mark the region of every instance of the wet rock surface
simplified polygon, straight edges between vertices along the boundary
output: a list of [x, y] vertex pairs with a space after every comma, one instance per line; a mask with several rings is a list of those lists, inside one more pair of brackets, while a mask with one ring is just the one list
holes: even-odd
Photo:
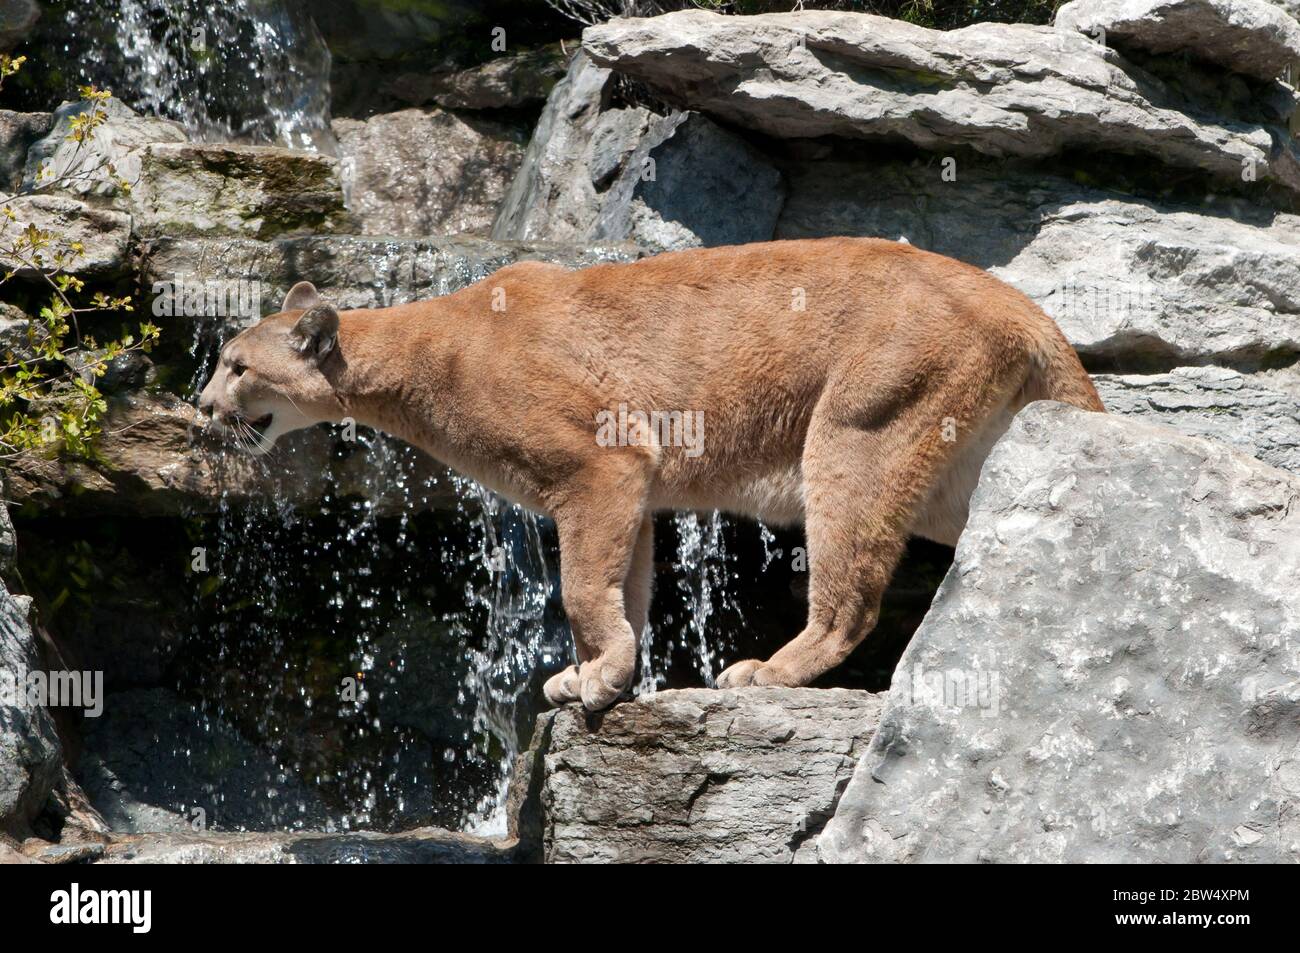
[[216, 511], [220, 506], [283, 499], [308, 507], [328, 497], [357, 496], [371, 500], [377, 512], [444, 508], [456, 499], [445, 478], [446, 468], [396, 439], [364, 430], [358, 439], [348, 440], [340, 429], [321, 426], [287, 435], [276, 453], [275, 465], [202, 435], [195, 407], [169, 394], [130, 393], [112, 401], [96, 459], [84, 460], [30, 453], [14, 460], [8, 475], [11, 502], [34, 510], [71, 516], [101, 513], [131, 513], [141, 516], [181, 515]]
[[987, 461], [952, 568], [921, 628], [904, 652], [878, 728], [819, 843], [819, 859], [832, 862], [1294, 862], [1300, 849], [1300, 734], [1296, 726], [1300, 605], [1294, 584], [1300, 562], [1300, 479], [1225, 447], [1144, 423], [1039, 402], [1024, 410]]
[[328, 813], [316, 794], [216, 717], [196, 717], [193, 704], [160, 687], [111, 693], [105, 700], [103, 715], [87, 720], [83, 751], [76, 771], [79, 782], [92, 805], [116, 833], [191, 831], [195, 825], [215, 831], [323, 828]]
[[515, 843], [430, 828], [399, 834], [383, 834], [368, 832], [336, 833], [277, 833], [231, 834], [161, 833], [113, 837], [93, 858], [100, 864], [345, 864], [372, 863], [413, 864], [499, 864], [516, 862]]

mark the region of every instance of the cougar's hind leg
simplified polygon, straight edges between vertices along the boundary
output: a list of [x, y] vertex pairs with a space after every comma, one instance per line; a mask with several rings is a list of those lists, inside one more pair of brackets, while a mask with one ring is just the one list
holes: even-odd
[[972, 354], [966, 360], [942, 373], [931, 373], [924, 390], [900, 388], [897, 400], [882, 400], [878, 390], [873, 396], [876, 405], [858, 412], [839, 394], [828, 392], [815, 410], [804, 452], [805, 516], [810, 575], [808, 623], [802, 632], [767, 660], [741, 660], [725, 670], [716, 682], [722, 688], [756, 685], [803, 686], [843, 661], [877, 623], [881, 597], [900, 558], [923, 499], [966, 442], [964, 422], [980, 421], [1009, 393], [1020, 386], [1023, 375], [1015, 368], [1009, 373]]

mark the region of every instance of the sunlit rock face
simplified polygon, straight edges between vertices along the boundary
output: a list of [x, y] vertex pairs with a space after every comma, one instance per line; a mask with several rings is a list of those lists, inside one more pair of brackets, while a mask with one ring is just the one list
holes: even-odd
[[1277, 104], [1271, 119], [1228, 112], [1204, 113], [1180, 91], [1079, 33], [1020, 24], [980, 24], [953, 31], [933, 31], [893, 19], [820, 11], [738, 18], [686, 10], [657, 18], [614, 20], [584, 31], [584, 49], [598, 65], [635, 77], [672, 102], [780, 139], [838, 136], [862, 139], [902, 139], [927, 150], [964, 147], [992, 156], [1044, 158], [1075, 148], [1144, 154], [1172, 167], [1194, 169], [1226, 181], [1239, 181], [1244, 163], [1292, 195], [1300, 194], [1300, 162], [1284, 126], [1291, 110], [1280, 106], [1284, 91], [1273, 91]]
[[385, 113], [365, 120], [337, 119], [332, 126], [339, 142], [349, 206], [358, 218], [357, 230], [366, 235], [402, 237], [485, 234], [522, 157], [526, 138], [516, 127], [490, 119], [455, 113], [434, 107]]
[[1300, 736], [1296, 685], [1300, 676], [1300, 478], [1212, 442], [1131, 420], [1038, 402], [1024, 410], [986, 462], [952, 569], [899, 664], [879, 727], [818, 844], [820, 859], [833, 862], [1102, 862], [1158, 863], [1295, 861], [1300, 851]]
[[815, 837], [833, 810], [841, 788], [876, 727], [882, 700], [872, 693], [841, 690], [764, 688], [740, 690], [676, 690], [641, 697], [594, 719], [571, 705], [541, 720], [523, 771], [532, 773], [519, 782], [536, 789], [536, 803], [523, 805], [520, 835], [540, 837], [546, 862], [798, 863], [815, 861]]
[[1056, 28], [1084, 33], [1108, 43], [1160, 53], [1172, 53], [1212, 62], [1233, 72], [1265, 81], [1277, 79], [1289, 65], [1300, 60], [1300, 26], [1291, 13], [1265, 0], [1073, 0], [1058, 9], [1054, 22]]

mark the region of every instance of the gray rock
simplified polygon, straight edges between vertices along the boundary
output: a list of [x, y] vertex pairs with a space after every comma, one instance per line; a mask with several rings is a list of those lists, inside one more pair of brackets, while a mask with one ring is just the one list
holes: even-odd
[[128, 201], [137, 237], [192, 237], [239, 236], [268, 239], [273, 237], [345, 231], [348, 224], [338, 161], [326, 156], [272, 146], [221, 144], [162, 143], [145, 145], [137, 152], [138, 170]]
[[575, 55], [564, 78], [555, 85], [537, 123], [519, 169], [506, 194], [491, 230], [492, 238], [504, 240], [574, 242], [590, 234], [599, 211], [599, 202], [588, 166], [592, 140], [599, 124], [611, 121], [603, 117], [602, 108], [608, 104], [612, 77], [611, 71], [594, 66], [582, 52]]
[[107, 115], [106, 121], [97, 127], [89, 141], [79, 142], [69, 138], [73, 119], [93, 107], [84, 101], [66, 102], [54, 111], [51, 131], [29, 148], [23, 176], [23, 188], [31, 190], [57, 182], [59, 190], [74, 195], [112, 196], [121, 208], [126, 206], [129, 197], [122, 194], [109, 174], [108, 166], [112, 165], [112, 175], [133, 185], [140, 179], [141, 154], [146, 146], [158, 143], [184, 143], [188, 139], [181, 125], [168, 120], [140, 115], [119, 100], [112, 98], [99, 106]]
[[652, 251], [770, 240], [785, 195], [781, 174], [759, 151], [698, 113], [674, 112], [663, 117], [640, 107], [605, 108], [609, 93], [609, 73], [592, 66], [583, 54], [576, 55], [567, 78], [554, 88], [514, 182], [493, 227], [493, 237], [563, 241], [631, 240]]
[[30, 704], [27, 691], [27, 674], [40, 669], [35, 638], [27, 620], [29, 599], [21, 603], [0, 585], [0, 833], [21, 839], [31, 834], [31, 824], [45, 808], [62, 775], [62, 751], [52, 718], [44, 706]]
[[53, 119], [51, 113], [26, 113], [0, 109], [0, 191], [14, 192], [20, 187], [28, 151], [32, 145], [50, 132]]
[[[6, 477], [11, 501], [52, 515], [91, 516], [112, 513], [141, 516], [174, 516], [214, 512], [221, 507], [271, 499], [308, 507], [327, 498], [356, 497], [367, 499], [379, 514], [453, 507], [458, 498], [443, 466], [394, 438], [362, 432], [354, 443], [344, 440], [338, 428], [316, 427], [286, 435], [278, 446], [276, 467], [266, 467], [247, 454], [203, 436], [195, 407], [171, 394], [142, 392], [123, 395], [110, 402], [94, 460], [85, 460], [27, 454], [12, 460]], [[141, 630], [145, 649], [153, 645], [152, 636]]]
[[1300, 59], [1300, 26], [1292, 15], [1266, 0], [1073, 0], [1057, 10], [1054, 22], [1057, 29], [1077, 31], [1122, 47], [1133, 47], [1159, 54], [1186, 54], [1224, 67], [1234, 72], [1267, 81], [1278, 78], [1288, 65]]
[[1266, 375], [1246, 375], [1221, 367], [1190, 367], [1158, 375], [1094, 375], [1094, 382], [1109, 411], [1162, 424], [1189, 435], [1214, 439], [1233, 446], [1270, 465], [1300, 474], [1300, 396], [1277, 388]]
[[1137, 421], [1039, 402], [1022, 411], [984, 466], [952, 568], [901, 661], [878, 729], [817, 845], [822, 861], [958, 861], [1174, 863], [1295, 861], [1300, 855], [1300, 590], [1300, 479], [1224, 446]]
[[195, 822], [214, 830], [264, 830], [324, 827], [328, 814], [318, 795], [219, 719], [202, 713], [167, 689], [155, 688], [110, 693], [105, 699], [103, 715], [86, 721], [83, 750], [77, 770], [79, 782], [95, 808], [116, 832], [189, 831]]
[[0, 220], [0, 244], [9, 245], [20, 230], [29, 225], [50, 233], [57, 239], [53, 247], [41, 251], [39, 261], [26, 249], [21, 257], [0, 254], [0, 270], [14, 269], [21, 277], [35, 277], [42, 268], [51, 268], [54, 252], [69, 251], [72, 243], [79, 242], [84, 251], [71, 257], [70, 270], [81, 277], [101, 277], [123, 274], [128, 266], [131, 220], [128, 214], [113, 209], [96, 207], [66, 195], [38, 195], [0, 196], [0, 203], [14, 212], [15, 221]]
[[0, 52], [11, 49], [26, 37], [38, 20], [41, 12], [36, 0], [0, 0]]
[[567, 70], [567, 59], [557, 44], [516, 54], [498, 56], [478, 66], [429, 78], [427, 97], [445, 108], [462, 110], [516, 109], [544, 102], [552, 89]]
[[1043, 212], [1034, 240], [1010, 261], [991, 271], [1026, 293], [1048, 312], [1082, 354], [1099, 358], [1120, 369], [1133, 368], [1143, 356], [1191, 362], [1215, 361], [1254, 364], [1300, 353], [1300, 272], [1294, 267], [1300, 247], [1300, 217], [1279, 214], [1266, 226], [1188, 211], [1162, 210], [1144, 202], [1073, 202]]
[[7, 581], [14, 568], [17, 552], [17, 544], [16, 533], [7, 506], [0, 503], [0, 577]]
[[1149, 155], [1173, 167], [1199, 170], [1226, 182], [1242, 182], [1246, 174], [1300, 192], [1300, 163], [1281, 114], [1274, 123], [1204, 113], [1159, 79], [1080, 34], [1029, 25], [982, 23], [945, 33], [873, 15], [812, 11], [733, 18], [703, 11], [684, 11], [647, 19], [617, 19], [585, 30], [584, 49], [596, 64], [632, 76], [680, 106], [778, 138], [809, 138], [828, 135], [884, 140], [902, 138], [930, 151], [966, 147], [993, 156], [1045, 157], [1076, 149]]
[[[651, 118], [646, 133], [621, 163], [620, 173], [601, 200], [601, 209], [591, 239], [632, 240], [653, 251], [747, 243], [771, 239], [784, 198], [782, 174], [751, 146], [698, 113], [687, 112]], [[600, 141], [593, 142], [593, 160], [600, 158], [601, 164], [590, 172], [594, 183], [598, 174], [605, 178], [611, 149]]]
[[978, 166], [960, 170], [956, 181], [943, 182], [938, 164], [807, 162], [794, 167], [788, 175], [789, 193], [776, 230], [778, 239], [851, 235], [906, 239], [913, 244], [984, 267], [1026, 293], [1055, 318], [1076, 349], [1095, 366], [1131, 371], [1210, 361], [1247, 366], [1272, 363], [1300, 353], [1300, 218], [1223, 201], [1198, 208], [1133, 200], [1044, 174]]
[[834, 808], [841, 787], [876, 726], [881, 697], [858, 691], [768, 688], [724, 691], [697, 689], [658, 692], [592, 717], [574, 705], [543, 717], [535, 733], [534, 748], [545, 756], [541, 798], [546, 862], [803, 862], [812, 860], [814, 839]]
[[382, 114], [366, 120], [338, 119], [333, 124], [343, 162], [349, 206], [358, 219], [361, 233], [371, 235], [415, 237], [455, 234], [486, 234], [523, 156], [524, 145], [514, 127], [475, 117], [468, 117], [431, 107]]

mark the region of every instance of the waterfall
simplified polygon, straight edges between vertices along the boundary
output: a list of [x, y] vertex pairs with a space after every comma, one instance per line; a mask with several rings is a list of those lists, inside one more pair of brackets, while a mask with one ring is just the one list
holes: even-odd
[[68, 59], [76, 65], [80, 81], [105, 86], [138, 112], [174, 119], [199, 141], [230, 141], [277, 144], [302, 149], [335, 150], [329, 123], [329, 52], [306, 8], [294, 0], [224, 0], [219, 5], [197, 0], [63, 0]]

